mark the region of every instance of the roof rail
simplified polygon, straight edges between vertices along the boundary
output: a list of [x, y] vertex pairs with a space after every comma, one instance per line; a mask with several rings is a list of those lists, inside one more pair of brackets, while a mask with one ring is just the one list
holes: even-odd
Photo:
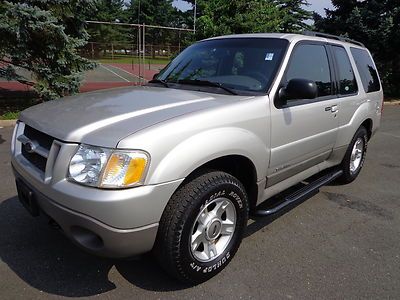
[[338, 36], [329, 34], [311, 31], [303, 31], [302, 34], [307, 36], [322, 37], [337, 40], [354, 44], [364, 47], [366, 46], [362, 43], [348, 38], [342, 36]]

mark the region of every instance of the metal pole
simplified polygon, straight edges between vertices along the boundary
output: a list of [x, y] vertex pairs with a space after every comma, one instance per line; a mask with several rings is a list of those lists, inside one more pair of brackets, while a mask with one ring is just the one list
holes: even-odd
[[140, 0], [138, 2], [138, 18], [137, 23], [140, 24], [140, 18], [141, 8], [141, 4]]
[[146, 55], [145, 50], [145, 23], [143, 23], [143, 80], [145, 83], [145, 77], [144, 79], [145, 71], [145, 60], [146, 56], [144, 55]]
[[[86, 23], [91, 24], [102, 24], [109, 25], [124, 26], [141, 27], [142, 25], [143, 24], [127, 23], [118, 23], [114, 22], [98, 21], [86, 21]], [[172, 30], [176, 30], [183, 31], [192, 32], [195, 30], [186, 28], [171, 27], [155, 25], [146, 25], [146, 27], [150, 28], [154, 28]]]
[[139, 25], [138, 30], [138, 50], [137, 48], [138, 53], [138, 57], [139, 71], [139, 82], [141, 82], [141, 52], [140, 54], [141, 50], [141, 28]]
[[195, 0], [194, 9], [194, 21], [193, 30], [195, 34], [196, 32], [196, 23], [197, 7], [197, 0]]

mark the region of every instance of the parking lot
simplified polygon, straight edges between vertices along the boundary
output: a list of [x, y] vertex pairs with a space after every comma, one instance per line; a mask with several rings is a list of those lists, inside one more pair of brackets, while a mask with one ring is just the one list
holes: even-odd
[[385, 106], [381, 129], [370, 142], [366, 162], [359, 178], [352, 184], [345, 186], [334, 185], [323, 187], [319, 194], [271, 218], [261, 218], [250, 221], [244, 240], [235, 258], [222, 273], [210, 281], [195, 287], [186, 287], [170, 279], [158, 266], [149, 254], [134, 260], [113, 260], [100, 258], [89, 255], [74, 246], [62, 234], [48, 226], [46, 218], [32, 218], [18, 202], [10, 164], [9, 150], [12, 127], [0, 128], [0, 299], [23, 299], [95, 296], [108, 299], [198, 298], [203, 299], [215, 298], [300, 299], [351, 299], [368, 298], [383, 299], [400, 298], [400, 106]]

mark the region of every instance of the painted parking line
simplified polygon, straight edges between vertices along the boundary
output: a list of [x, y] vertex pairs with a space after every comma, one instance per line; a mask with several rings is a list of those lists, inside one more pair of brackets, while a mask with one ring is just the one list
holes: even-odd
[[131, 82], [131, 81], [120, 75], [115, 72], [102, 64], [100, 64], [100, 66], [113, 74], [118, 77], [122, 79], [127, 82]]

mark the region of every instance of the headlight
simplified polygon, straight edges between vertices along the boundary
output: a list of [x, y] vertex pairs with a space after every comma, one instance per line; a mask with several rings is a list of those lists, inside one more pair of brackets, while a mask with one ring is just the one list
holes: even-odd
[[85, 145], [81, 145], [76, 153], [71, 160], [69, 167], [69, 179], [85, 185], [106, 188], [121, 188], [130, 187], [143, 184], [149, 162], [149, 157], [145, 152], [139, 151], [127, 151], [106, 149], [102, 148]]

